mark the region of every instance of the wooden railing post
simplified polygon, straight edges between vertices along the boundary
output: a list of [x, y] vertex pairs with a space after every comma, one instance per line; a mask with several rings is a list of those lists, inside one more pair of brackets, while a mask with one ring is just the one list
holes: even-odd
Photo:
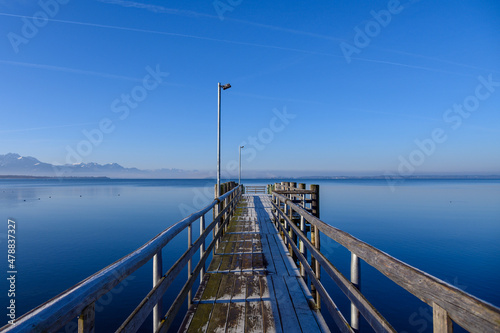
[[[221, 219], [219, 224], [219, 228], [220, 230], [220, 226], [223, 225], [223, 224], [226, 219], [227, 210], [223, 215], [222, 213]], [[222, 186], [221, 195], [222, 195], [226, 193], [227, 185], [226, 187], [227, 183], [224, 183], [220, 185]], [[221, 212], [224, 210], [226, 201], [225, 202], [225, 199], [221, 201], [220, 213]], [[222, 230], [221, 237], [223, 236], [224, 232], [224, 230]], [[216, 243], [219, 244], [219, 242]]]
[[[305, 225], [305, 220], [303, 216], [301, 214], [300, 219], [300, 229], [305, 238], [307, 235]], [[302, 255], [306, 258], [307, 258], [307, 255], [306, 248], [303, 241], [300, 238], [300, 251]], [[301, 276], [305, 279], [306, 278], [306, 274], [304, 265], [301, 261], [300, 266], [300, 272]]]
[[[200, 218], [200, 235], [202, 235], [205, 230], [205, 215], [202, 215]], [[201, 261], [205, 252], [205, 241], [204, 239], [200, 246], [200, 259]], [[205, 270], [205, 263], [203, 263], [203, 264], [200, 271], [200, 284], [202, 283]]]
[[[300, 229], [302, 233], [307, 238], [307, 234], [304, 216], [300, 215]], [[300, 237], [299, 239], [299, 248], [302, 255], [306, 258], [307, 258], [307, 251], [305, 246]], [[306, 274], [304, 266], [300, 261], [301, 276], [305, 279], [306, 278]], [[302, 206], [305, 210], [306, 206], [306, 194], [302, 194], [301, 196], [302, 200]], [[304, 183], [299, 183], [298, 185], [298, 189], [301, 190], [305, 190], [306, 188], [306, 184]]]
[[[214, 222], [215, 220], [218, 216], [220, 211], [220, 204], [215, 204], [213, 208], [213, 218]], [[213, 230], [212, 232], [214, 240], [215, 238], [215, 237], [218, 232], [219, 223], [215, 223], [215, 225]], [[218, 189], [217, 185], [215, 185], [215, 197], [216, 199], [220, 197], [220, 191], [222, 186], [221, 185]], [[215, 255], [216, 251], [216, 250], [218, 247], [218, 242], [217, 240], [213, 249], [213, 255]]]
[[[188, 227], [188, 251], [192, 246], [192, 225], [191, 223]], [[192, 276], [192, 259], [189, 259], [188, 264], [188, 281]], [[192, 299], [192, 290], [190, 289], [188, 293], [188, 308], [191, 307]]]
[[315, 192], [311, 194], [311, 198], [312, 202], [311, 205], [312, 215], [318, 218], [320, 218], [320, 208], [319, 185], [311, 184], [310, 186], [310, 190]]
[[[311, 184], [309, 189], [314, 192], [311, 196], [311, 213], [319, 219], [319, 185]], [[320, 252], [320, 233], [318, 228], [311, 225], [311, 242], [315, 247]], [[320, 280], [321, 270], [320, 263], [311, 255], [311, 267], [315, 273], [318, 280]], [[321, 303], [320, 298], [320, 294], [316, 290], [315, 286], [311, 285], [311, 294], [315, 299], [317, 308], [320, 309]]]
[[[162, 263], [162, 248], [153, 256], [153, 288], [161, 278], [163, 274]], [[154, 306], [153, 311], [153, 332], [156, 332], [157, 328], [159, 327], [162, 316], [162, 299]]]
[[95, 302], [92, 303], [84, 308], [78, 319], [78, 333], [94, 333], [95, 329]]
[[[227, 207], [231, 201], [231, 197], [229, 195], [224, 201], [224, 207]], [[231, 212], [229, 208], [226, 212], [225, 216], [225, 220], [227, 220], [231, 218]], [[226, 188], [226, 192], [230, 191], [232, 188], [232, 182], [231, 182], [227, 184]], [[229, 227], [229, 224], [227, 223], [224, 228], [224, 232], [223, 233], [227, 232], [227, 228]]]
[[[360, 287], [360, 262], [359, 257], [355, 254], [351, 252], [351, 263], [350, 272], [351, 282], [359, 291]], [[359, 311], [351, 301], [351, 326], [357, 333], [359, 330]]]
[[448, 314], [445, 310], [435, 303], [433, 303], [433, 332], [436, 333], [452, 333], [453, 329], [452, 322]]
[[[287, 239], [283, 233], [283, 232], [287, 232], [288, 228], [288, 224], [286, 220], [286, 219], [283, 218], [284, 231], [281, 231], [281, 235], [283, 239], [285, 246], [287, 246]], [[285, 201], [284, 206], [284, 212], [283, 210], [285, 217], [288, 213], [288, 206]]]
[[278, 213], [278, 209], [275, 207], [279, 207], [279, 201], [278, 197], [273, 194], [273, 202], [275, 203], [274, 212], [274, 217], [275, 217], [274, 221], [273, 221], [276, 228], [278, 228], [279, 217]]
[[[290, 185], [290, 190], [295, 190], [297, 187], [297, 183], [295, 182], [291, 182], [289, 183]], [[293, 194], [289, 197], [293, 200], [295, 199], [296, 195], [293, 195]]]
[[[293, 230], [290, 225], [289, 235], [295, 245], [298, 246], [298, 239], [297, 235], [293, 232]], [[293, 261], [296, 263], [298, 262], [298, 258], [296, 254], [293, 252], [291, 244], [289, 246], [289, 252], [292, 256]], [[293, 210], [290, 206], [289, 216], [290, 222], [296, 225], [296, 221], [293, 218]], [[297, 182], [290, 182], [290, 190], [296, 190], [297, 186]], [[296, 200], [294, 199], [298, 196], [291, 193], [290, 198], [292, 200]]]
[[[306, 208], [305, 206], [306, 194], [301, 194], [300, 197], [302, 200], [302, 207], [305, 208]], [[304, 183], [299, 183], [298, 185], [298, 189], [301, 190], [305, 190], [306, 188], [306, 184]]]

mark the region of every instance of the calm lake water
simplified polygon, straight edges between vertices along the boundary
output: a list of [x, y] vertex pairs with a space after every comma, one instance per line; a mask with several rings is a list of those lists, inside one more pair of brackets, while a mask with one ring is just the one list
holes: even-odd
[[[0, 180], [0, 217], [3, 222], [0, 232], [0, 243], [6, 252], [7, 219], [16, 220], [16, 265], [18, 270], [16, 285], [16, 313], [20, 315], [39, 305], [139, 247], [167, 227], [212, 201], [214, 180]], [[414, 180], [398, 184], [393, 190], [382, 180], [314, 180], [320, 187], [320, 214], [323, 221], [341, 229], [407, 263], [429, 273], [499, 307], [500, 305], [500, 181]], [[376, 271], [369, 265], [362, 263], [362, 291], [398, 331], [415, 332], [432, 332], [432, 311], [429, 307]], [[98, 332], [114, 331], [151, 288], [152, 266], [150, 262], [96, 304], [96, 327]], [[321, 241], [322, 251], [348, 277], [350, 253], [324, 236]], [[187, 236], [182, 234], [164, 251], [164, 267], [169, 267], [187, 248]], [[324, 273], [322, 280], [345, 316], [349, 318], [349, 302]], [[185, 280], [185, 271], [164, 298], [166, 306], [173, 300]], [[247, 185], [265, 184], [275, 182], [271, 180], [249, 180], [242, 182]], [[74, 323], [70, 323], [60, 332], [76, 332]], [[148, 320], [141, 331], [151, 332], [151, 320]], [[2, 305], [8, 303], [7, 292], [1, 292]], [[0, 325], [6, 324], [8, 319], [4, 313]], [[2, 289], [8, 290], [7, 282], [3, 278]], [[5, 259], [1, 270], [8, 271]], [[310, 180], [292, 180], [311, 184]]]

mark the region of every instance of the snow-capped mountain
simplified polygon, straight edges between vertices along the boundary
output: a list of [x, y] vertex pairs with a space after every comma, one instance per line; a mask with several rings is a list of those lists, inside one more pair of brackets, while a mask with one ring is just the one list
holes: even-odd
[[25, 175], [34, 175], [41, 172], [52, 172], [52, 165], [50, 164], [41, 162], [37, 159], [29, 156], [27, 157], [20, 156], [19, 154], [9, 153], [5, 155], [0, 155], [0, 174]]
[[13, 153], [9, 153], [4, 155], [0, 155], [0, 175], [14, 175], [33, 176], [56, 177], [96, 177], [131, 178], [182, 178], [205, 177], [208, 176], [196, 170], [167, 169], [149, 170], [142, 170], [135, 168], [126, 168], [116, 163], [103, 164], [93, 163], [86, 163], [59, 165], [55, 165], [42, 162], [33, 157], [27, 156], [23, 156]]

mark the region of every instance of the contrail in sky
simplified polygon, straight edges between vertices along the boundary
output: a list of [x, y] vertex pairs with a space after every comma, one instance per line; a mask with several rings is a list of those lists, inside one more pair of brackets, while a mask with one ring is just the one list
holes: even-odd
[[[300, 49], [261, 44], [229, 40], [185, 34], [152, 30], [125, 27], [83, 22], [65, 20], [51, 19], [47, 20], [54, 22], [78, 25], [94, 27], [137, 32], [143, 33], [147, 33], [171, 36], [213, 41], [234, 44], [267, 48], [298, 52], [319, 55], [338, 57], [343, 57], [339, 55], [318, 52]], [[0, 15], [7, 16], [23, 18], [34, 18], [31, 16], [17, 15], [17, 14], [0, 13]]]
[[4, 64], [11, 65], [41, 69], [56, 71], [87, 75], [97, 76], [107, 78], [126, 80], [131, 81], [138, 82], [142, 82], [142, 79], [123, 76], [106, 73], [76, 69], [65, 67], [50, 65], [31, 63], [11, 61], [4, 60], [0, 60], [0, 64]]
[[[241, 45], [275, 49], [294, 52], [344, 59], [344, 56], [335, 54], [314, 51], [301, 49], [254, 43], [222, 39], [200, 36], [185, 34], [152, 30], [109, 25], [83, 22], [64, 20], [52, 19], [48, 19], [49, 21], [61, 23], [85, 26], [100, 28], [119, 30], [162, 35], [196, 39]], [[353, 57], [352, 59], [356, 59], [361, 61], [372, 62], [402, 67], [411, 68], [435, 72], [439, 72], [463, 76], [471, 76], [465, 74], [437, 69], [429, 67], [411, 65], [397, 62], [379, 60]], [[120, 77], [109, 74], [85, 71], [81, 71], [81, 74], [94, 75], [102, 75], [108, 77], [113, 77], [117, 78]], [[4, 13], [0, 13], [0, 16], [5, 16], [34, 19], [32, 16], [28, 16]], [[121, 78], [135, 81], [139, 79], [122, 77]], [[78, 72], [81, 70], [76, 70], [68, 69], [68, 71]], [[58, 66], [54, 66], [54, 70], [58, 70]], [[110, 1], [119, 1], [117, 0], [107, 0]], [[177, 12], [174, 9], [172, 13]], [[102, 2], [106, 0], [98, 0]]]
[[[220, 20], [219, 16], [187, 10], [182, 10], [170, 8], [162, 6], [146, 4], [133, 1], [121, 0], [95, 0], [100, 2], [110, 4], [133, 8], [143, 9], [157, 13], [167, 14], [190, 17], [203, 17]], [[294, 29], [286, 28], [244, 20], [227, 17], [223, 21], [229, 21], [268, 29], [278, 31], [318, 38], [331, 41], [342, 42], [350, 42], [343, 38], [307, 32]], [[424, 55], [396, 50], [372, 46], [373, 48], [392, 53], [421, 58], [457, 66], [479, 70], [490, 71], [490, 70], [469, 65], [450, 61]], [[412, 1], [401, 5], [405, 6], [413, 4]], [[402, 65], [402, 64], [386, 62], [387, 64]], [[329, 55], [333, 57], [337, 55]]]
[[21, 132], [34, 131], [40, 130], [55, 129], [60, 128], [75, 127], [79, 127], [89, 125], [95, 125], [98, 123], [82, 123], [80, 124], [70, 124], [54, 126], [40, 127], [30, 128], [18, 129], [0, 130], [0, 134], [11, 133]]

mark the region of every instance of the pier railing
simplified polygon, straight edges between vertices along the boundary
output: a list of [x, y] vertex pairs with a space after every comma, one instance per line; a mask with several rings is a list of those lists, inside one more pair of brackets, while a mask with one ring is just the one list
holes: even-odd
[[248, 185], [250, 186], [245, 186], [245, 193], [248, 194], [266, 194], [267, 192], [267, 187], [266, 185], [260, 186], [252, 186]]
[[[312, 184], [310, 190], [305, 190], [305, 184], [300, 184], [298, 189], [295, 183], [273, 184], [272, 198], [274, 209], [275, 225], [280, 231], [294, 258], [300, 262], [302, 276], [311, 280], [311, 290], [318, 308], [321, 300], [342, 332], [357, 332], [359, 328], [359, 313], [363, 316], [376, 332], [396, 332], [387, 321], [362, 294], [359, 287], [360, 278], [359, 261], [363, 260], [400, 286], [433, 308], [433, 332], [453, 332], [452, 320], [470, 332], [500, 332], [500, 309], [403, 262], [358, 239], [347, 233], [327, 224], [319, 219], [319, 188]], [[349, 281], [321, 252], [319, 244], [320, 234], [325, 235], [346, 248], [351, 252], [351, 276]], [[321, 267], [351, 301], [351, 320], [349, 324], [337, 307], [320, 281]], [[306, 223], [310, 225], [310, 232], [308, 232]], [[307, 260], [310, 251], [311, 263]]]
[[[202, 277], [204, 273], [206, 260], [224, 232], [225, 227], [232, 216], [242, 193], [242, 186], [238, 186], [233, 182], [221, 184], [221, 195], [210, 204], [166, 229], [141, 247], [72, 287], [50, 300], [15, 320], [14, 324], [9, 324], [1, 328], [0, 332], [55, 332], [78, 316], [78, 332], [94, 332], [95, 312], [95, 302], [102, 296], [110, 291], [132, 273], [152, 259], [153, 259], [153, 278], [154, 284], [152, 289], [118, 329], [117, 332], [136, 332], [153, 311], [153, 324], [155, 332], [166, 332], [172, 323], [186, 298], [191, 301], [191, 290], [198, 276]], [[162, 266], [162, 249], [184, 229], [188, 229], [188, 249], [164, 275]], [[188, 266], [188, 278], [181, 291], [166, 313], [162, 309], [162, 298], [169, 286], [186, 266]], [[194, 223], [200, 220], [200, 236], [193, 243], [192, 238], [192, 228]], [[214, 220], [205, 227], [205, 215], [214, 208]], [[196, 267], [192, 269], [192, 259], [194, 254], [200, 250], [200, 259]], [[205, 249], [206, 237], [213, 232], [213, 239]]]

